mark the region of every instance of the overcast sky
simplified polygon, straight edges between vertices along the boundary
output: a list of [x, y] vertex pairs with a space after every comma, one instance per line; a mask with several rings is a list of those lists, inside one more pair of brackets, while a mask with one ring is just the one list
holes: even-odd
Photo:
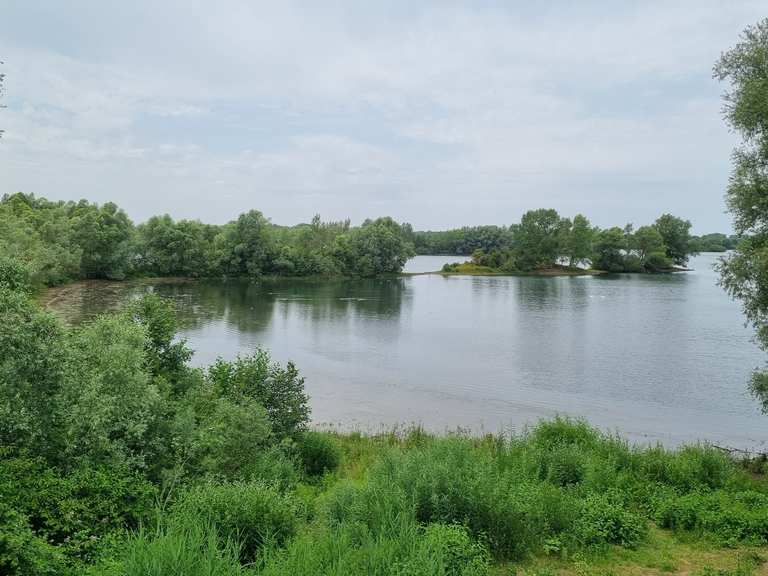
[[768, 15], [766, 1], [434, 2], [140, 1], [0, 1], [0, 60], [5, 60], [7, 109], [0, 111], [0, 193], [23, 191], [52, 198], [118, 202], [137, 222], [158, 213], [222, 223], [256, 207], [277, 223], [294, 225], [319, 212], [325, 220], [390, 215], [425, 230], [484, 223], [511, 224], [530, 208], [553, 207], [569, 217], [581, 211], [599, 225], [650, 222], [663, 211], [690, 218], [697, 232], [731, 230], [723, 199], [734, 138], [722, 121], [720, 96], [724, 88], [711, 78], [712, 65], [722, 51], [733, 45], [744, 27]]

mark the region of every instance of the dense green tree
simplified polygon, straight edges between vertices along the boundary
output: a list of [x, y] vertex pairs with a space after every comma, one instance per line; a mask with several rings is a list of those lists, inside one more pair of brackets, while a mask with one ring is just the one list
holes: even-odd
[[724, 252], [735, 249], [739, 240], [738, 236], [734, 235], [729, 236], [721, 233], [713, 233], [700, 236], [692, 236], [691, 241], [691, 247], [696, 252]]
[[146, 356], [147, 342], [146, 329], [141, 324], [129, 322], [119, 316], [105, 316], [71, 333], [68, 344], [66, 374], [55, 408], [65, 444], [64, 456], [73, 462], [81, 462], [93, 465], [127, 466], [136, 469], [143, 469], [149, 465], [151, 459], [162, 447], [154, 436], [162, 398], [147, 368]]
[[72, 240], [82, 251], [81, 271], [84, 278], [94, 278], [123, 279], [130, 271], [131, 246], [133, 233], [133, 224], [124, 212], [111, 202], [99, 206], [81, 201], [71, 208]]
[[145, 328], [145, 341], [146, 363], [151, 374], [156, 377], [161, 377], [170, 382], [174, 389], [174, 393], [180, 393], [179, 386], [185, 382], [186, 370], [186, 365], [192, 355], [192, 351], [187, 347], [185, 340], [176, 340], [177, 328], [176, 314], [171, 303], [154, 294], [148, 294], [131, 302], [126, 311], [127, 316]]
[[618, 227], [614, 227], [609, 229], [601, 231], [597, 236], [594, 246], [594, 254], [592, 260], [594, 268], [610, 272], [624, 272], [626, 267], [625, 256], [626, 238], [624, 229]]
[[162, 276], [206, 276], [216, 272], [214, 267], [213, 240], [218, 231], [217, 227], [203, 224], [198, 221], [183, 220], [175, 223], [168, 214], [151, 218], [145, 223], [137, 227], [136, 250], [136, 266], [139, 271]]
[[[7, 286], [18, 287], [18, 270], [13, 267], [10, 274], [0, 280], [0, 445], [31, 449], [43, 454], [55, 453], [59, 444], [55, 418], [51, 408], [52, 401], [61, 389], [64, 378], [66, 358], [62, 331], [57, 321], [50, 315], [39, 310], [23, 291], [13, 290]], [[0, 266], [0, 273], [7, 273], [9, 266]]]
[[252, 210], [244, 214], [241, 214], [235, 222], [224, 228], [220, 241], [223, 245], [225, 251], [222, 257], [221, 268], [224, 273], [234, 276], [246, 276], [257, 277], [265, 273], [270, 273], [276, 253], [276, 249], [270, 228], [270, 224], [260, 211]]
[[595, 235], [595, 231], [586, 217], [578, 213], [574, 218], [573, 222], [564, 244], [563, 254], [568, 260], [570, 266], [577, 266], [589, 260], [593, 254], [593, 246]]
[[334, 253], [341, 263], [342, 269], [345, 274], [353, 276], [369, 277], [400, 272], [406, 261], [415, 253], [412, 245], [406, 239], [402, 229], [395, 221], [387, 217], [364, 223], [364, 225], [338, 237], [334, 249]]
[[557, 261], [561, 253], [562, 231], [567, 224], [554, 209], [540, 209], [526, 212], [522, 217], [520, 222], [513, 230], [514, 247], [517, 255], [517, 264], [523, 270], [531, 270], [541, 267], [553, 266]]
[[481, 250], [486, 253], [505, 250], [511, 246], [512, 238], [509, 228], [494, 226], [476, 226], [444, 231], [422, 231], [413, 233], [413, 242], [417, 254], [441, 254], [470, 255], [476, 250]]
[[70, 220], [62, 206], [38, 199], [31, 195], [17, 193], [3, 198], [0, 202], [0, 253], [14, 255], [21, 260], [28, 271], [31, 281], [37, 284], [57, 284], [79, 277], [82, 250], [70, 240]]
[[662, 236], [657, 227], [653, 226], [641, 226], [634, 234], [633, 246], [641, 260], [645, 260], [649, 254], [659, 252], [665, 252], [666, 247]]
[[239, 403], [255, 401], [266, 408], [274, 432], [279, 438], [293, 436], [304, 429], [309, 421], [309, 413], [308, 398], [304, 391], [304, 380], [294, 365], [290, 362], [284, 367], [272, 361], [270, 356], [265, 350], [257, 350], [253, 355], [240, 357], [231, 363], [220, 359], [208, 370], [207, 378], [218, 395]]
[[663, 240], [667, 257], [671, 259], [674, 264], [681, 266], [686, 264], [693, 251], [690, 241], [691, 239], [690, 232], [691, 224], [688, 220], [683, 220], [670, 214], [664, 214], [655, 221], [654, 226], [660, 234]]
[[[730, 84], [725, 96], [725, 116], [729, 125], [742, 136], [742, 143], [733, 154], [733, 168], [727, 192], [727, 205], [733, 217], [735, 232], [744, 239], [736, 247], [736, 253], [722, 262], [720, 269], [723, 287], [734, 297], [741, 300], [746, 318], [756, 327], [758, 343], [768, 351], [768, 18], [745, 30], [740, 41], [734, 48], [723, 54], [714, 69], [715, 77]], [[761, 403], [764, 411], [768, 414], [768, 372], [756, 372], [753, 376], [751, 389]]]

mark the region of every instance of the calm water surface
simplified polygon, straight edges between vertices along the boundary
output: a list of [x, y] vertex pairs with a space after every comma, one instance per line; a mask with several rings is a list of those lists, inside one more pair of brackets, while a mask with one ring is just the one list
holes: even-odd
[[[693, 272], [670, 275], [628, 275], [550, 278], [516, 277], [470, 277], [427, 275], [381, 280], [335, 281], [290, 280], [252, 284], [240, 282], [163, 282], [147, 286], [127, 283], [79, 284], [52, 292], [50, 308], [76, 323], [148, 289], [174, 299], [181, 313], [183, 335], [196, 351], [194, 362], [204, 366], [219, 356], [230, 358], [263, 345], [280, 361], [293, 360], [305, 376], [315, 422], [368, 430], [416, 421], [436, 430], [464, 427], [477, 431], [518, 430], [530, 422], [559, 413], [585, 417], [605, 429], [618, 430], [637, 441], [661, 441], [670, 445], [702, 439], [737, 447], [766, 448], [768, 421], [745, 391], [750, 371], [763, 362], [763, 355], [751, 341], [751, 331], [744, 327], [739, 307], [721, 291], [711, 268], [717, 255], [705, 254], [692, 260]], [[439, 269], [451, 257], [416, 257], [406, 269], [413, 272]]]

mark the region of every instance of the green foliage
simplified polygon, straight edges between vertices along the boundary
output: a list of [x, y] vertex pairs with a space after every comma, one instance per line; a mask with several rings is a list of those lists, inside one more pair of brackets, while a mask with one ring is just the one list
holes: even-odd
[[195, 221], [184, 220], [177, 222], [167, 215], [153, 217], [137, 227], [135, 243], [135, 259], [140, 270], [163, 276], [184, 276], [191, 277], [206, 276], [216, 271], [214, 264], [216, 257], [213, 247], [214, 238], [218, 232], [218, 227]]
[[642, 226], [634, 233], [633, 242], [634, 247], [638, 252], [639, 257], [644, 260], [652, 253], [665, 253], [665, 242], [664, 238], [656, 226]]
[[84, 278], [124, 279], [130, 271], [130, 256], [133, 231], [133, 224], [124, 212], [111, 202], [98, 206], [81, 201], [75, 205], [68, 206], [70, 221], [71, 242], [81, 250], [81, 273]]
[[414, 232], [414, 239], [416, 254], [463, 255], [471, 255], [477, 250], [481, 250], [487, 253], [495, 251], [503, 252], [511, 246], [511, 234], [507, 228], [496, 226], [480, 226], [476, 227], [465, 227], [458, 229], [442, 231], [432, 231]]
[[586, 546], [591, 546], [609, 544], [615, 544], [629, 548], [634, 548], [644, 540], [647, 534], [647, 522], [639, 515], [629, 511], [620, 503], [605, 494], [591, 494], [584, 499], [582, 510], [574, 526], [574, 530], [579, 540]]
[[332, 575], [355, 575], [388, 576], [394, 574], [414, 576], [486, 576], [489, 572], [488, 555], [484, 547], [471, 539], [461, 526], [432, 525], [423, 528], [411, 522], [404, 522], [396, 535], [382, 535], [371, 531], [362, 526], [346, 526], [307, 533], [291, 541], [286, 549], [275, 553], [269, 558], [261, 574], [266, 576], [292, 574], [299, 576]]
[[263, 545], [280, 546], [296, 532], [298, 513], [296, 504], [290, 496], [281, 493], [269, 485], [259, 482], [242, 483], [204, 484], [186, 491], [174, 506], [171, 515], [171, 521], [186, 525], [197, 523], [213, 526], [220, 539], [237, 543], [241, 562], [248, 563], [255, 561]]
[[54, 428], [55, 423], [51, 403], [63, 385], [66, 362], [62, 330], [57, 321], [50, 315], [42, 312], [31, 302], [26, 294], [0, 288], [0, 444], [32, 449], [40, 453], [56, 453], [59, 439]]
[[664, 252], [652, 252], [647, 254], [643, 262], [643, 265], [646, 271], [651, 272], [658, 272], [668, 270], [672, 267], [673, 261], [668, 258]]
[[79, 467], [65, 474], [47, 464], [40, 458], [15, 457], [0, 460], [0, 501], [28, 519], [36, 537], [56, 548], [55, 553], [71, 560], [92, 561], [97, 558], [104, 543], [114, 536], [122, 536], [125, 530], [135, 528], [153, 506], [156, 488], [138, 475], [115, 468], [101, 468]]
[[226, 398], [218, 398], [213, 401], [213, 409], [201, 418], [193, 451], [192, 466], [200, 473], [230, 479], [246, 478], [259, 463], [261, 454], [271, 441], [271, 426], [265, 408], [254, 399], [245, 398], [236, 403]]
[[416, 555], [414, 564], [420, 561], [424, 563], [424, 568], [413, 570], [417, 572], [444, 574], [446, 576], [466, 576], [487, 574], [489, 566], [489, 556], [487, 551], [478, 541], [473, 541], [464, 528], [459, 525], [429, 524], [425, 531], [424, 541], [422, 545], [424, 551]]
[[348, 222], [322, 222], [317, 215], [311, 223], [288, 227], [275, 226], [260, 212], [253, 210], [240, 215], [236, 220], [220, 226], [187, 220], [175, 221], [168, 215], [156, 216], [135, 227], [126, 214], [113, 203], [98, 205], [82, 200], [78, 202], [52, 202], [29, 194], [5, 195], [0, 202], [0, 254], [15, 254], [28, 271], [29, 281], [34, 285], [53, 285], [84, 278], [123, 279], [130, 275], [205, 277], [221, 276], [254, 278], [266, 275], [308, 276], [312, 275], [335, 276], [343, 274], [355, 276], [373, 276], [400, 272], [406, 259], [413, 254], [414, 233], [409, 225], [395, 223], [391, 218], [382, 218], [353, 229]]
[[[690, 242], [691, 238], [690, 233], [691, 223], [671, 215], [672, 214], [664, 214], [656, 220], [654, 226], [661, 236], [666, 252], [667, 257], [676, 265], [685, 265], [692, 250]], [[648, 251], [656, 251], [662, 246], [655, 246], [654, 249]]]
[[[632, 225], [601, 230], [592, 227], [588, 219], [579, 213], [572, 221], [561, 217], [554, 209], [525, 212], [519, 223], [499, 232], [500, 241], [478, 242], [480, 246], [471, 251], [472, 261], [462, 264], [445, 264], [443, 273], [469, 273], [530, 271], [562, 266], [564, 261], [571, 268], [590, 264], [593, 269], [611, 272], [658, 272], [670, 270], [674, 264], [684, 264], [690, 254], [695, 253], [697, 244], [691, 241], [689, 233], [690, 223], [670, 215], [662, 215], [653, 226], [642, 226], [635, 232]], [[415, 233], [421, 254], [430, 246], [450, 245], [466, 235], [472, 238], [476, 229], [463, 229], [443, 232]], [[462, 253], [471, 243], [463, 242], [456, 253]]]
[[555, 264], [562, 251], [561, 247], [564, 229], [570, 227], [570, 223], [560, 217], [554, 209], [540, 209], [527, 212], [523, 215], [519, 224], [512, 229], [513, 240], [517, 255], [517, 264], [521, 270], [531, 270], [542, 267], [550, 267]]
[[31, 292], [31, 286], [28, 269], [17, 259], [12, 257], [0, 256], [0, 290], [8, 290], [18, 292]]
[[623, 272], [625, 268], [625, 263], [624, 252], [626, 244], [623, 230], [617, 226], [609, 229], [601, 231], [597, 237], [594, 248], [594, 254], [592, 263], [594, 268], [611, 272]]
[[238, 357], [233, 363], [220, 359], [208, 369], [207, 378], [218, 394], [238, 403], [251, 399], [265, 407], [275, 435], [279, 438], [292, 436], [302, 431], [308, 422], [310, 412], [307, 396], [304, 391], [304, 381], [293, 363], [289, 362], [284, 367], [277, 363], [273, 363], [268, 352], [260, 349], [250, 356]]
[[[733, 217], [735, 232], [744, 239], [736, 246], [736, 254], [721, 262], [720, 269], [722, 284], [732, 297], [741, 300], [747, 320], [755, 326], [759, 342], [764, 349], [768, 347], [768, 255], [768, 18], [748, 27], [735, 47], [723, 54], [714, 69], [715, 77], [730, 84], [725, 96], [725, 115], [729, 126], [742, 136], [743, 143], [733, 153], [733, 168], [727, 192], [727, 205]], [[764, 411], [768, 414], [768, 399], [764, 376], [754, 375], [752, 382], [752, 392], [761, 403]]]
[[341, 450], [335, 438], [330, 434], [312, 431], [307, 431], [300, 437], [298, 445], [298, 450], [303, 470], [310, 476], [319, 476], [327, 472], [334, 472], [338, 467], [341, 460]]
[[42, 576], [59, 574], [63, 566], [63, 560], [56, 549], [34, 533], [29, 524], [28, 518], [17, 510], [0, 500], [0, 574], [11, 574], [21, 576]]
[[733, 235], [728, 236], [720, 233], [713, 233], [700, 236], [691, 236], [690, 245], [694, 252], [725, 252], [729, 250], [734, 250], [737, 246], [740, 240], [739, 236]]
[[339, 261], [345, 274], [352, 276], [370, 277], [400, 272], [408, 258], [415, 254], [413, 246], [407, 239], [402, 227], [390, 218], [380, 218], [374, 221], [365, 223], [362, 227], [352, 230], [347, 234], [337, 237], [334, 252]]
[[[153, 296], [136, 301], [122, 314], [101, 317], [79, 328], [64, 328], [32, 304], [21, 281], [0, 286], [0, 549], [0, 570], [24, 574], [84, 573], [93, 574], [338, 574], [487, 575], [491, 562], [555, 553], [565, 558], [615, 547], [634, 548], [645, 543], [650, 522], [723, 545], [762, 544], [768, 540], [768, 486], [718, 450], [704, 445], [668, 450], [658, 447], [635, 447], [580, 422], [560, 417], [513, 437], [452, 435], [437, 438], [421, 430], [376, 439], [308, 431], [309, 409], [303, 381], [293, 364], [279, 365], [264, 350], [229, 362], [220, 360], [206, 370], [188, 367], [189, 351], [175, 339], [175, 321], [169, 304]], [[625, 268], [644, 246], [629, 226], [613, 235]], [[301, 240], [308, 246], [338, 237], [317, 222]], [[574, 227], [561, 224], [558, 242]], [[300, 482], [332, 470], [319, 481]], [[413, 232], [402, 226], [399, 233], [407, 239]], [[344, 441], [345, 466], [339, 466]]]
[[143, 469], [162, 447], [156, 434], [161, 413], [162, 398], [147, 369], [146, 352], [148, 343], [146, 330], [142, 325], [128, 322], [117, 316], [103, 316], [71, 333], [68, 340], [68, 356], [66, 373], [56, 408], [66, 446], [64, 452], [67, 457], [92, 463], [109, 463]]
[[711, 492], [692, 492], [679, 496], [673, 496], [660, 502], [657, 507], [656, 518], [660, 525], [671, 529], [694, 531], [709, 535], [717, 542], [724, 545], [736, 545], [742, 541], [763, 546], [768, 540], [768, 494], [752, 491], [732, 492], [718, 490]]
[[72, 236], [70, 216], [61, 204], [51, 203], [33, 196], [18, 193], [10, 196], [4, 196], [0, 203], [0, 253], [13, 255], [21, 261], [28, 271], [30, 281], [34, 284], [56, 284], [81, 276], [81, 267], [82, 249], [74, 243]]
[[587, 261], [592, 257], [594, 240], [596, 231], [585, 216], [578, 214], [574, 217], [572, 225], [567, 236], [564, 241], [564, 245], [563, 256], [567, 258], [570, 266], [577, 266]]
[[179, 383], [184, 381], [182, 377], [185, 372], [186, 364], [192, 356], [192, 352], [183, 341], [174, 342], [177, 331], [177, 325], [175, 312], [171, 303], [154, 294], [148, 294], [130, 303], [126, 312], [131, 319], [144, 327], [146, 331], [146, 353], [149, 370], [155, 376], [162, 376], [176, 385], [176, 394], [181, 392], [178, 388]]

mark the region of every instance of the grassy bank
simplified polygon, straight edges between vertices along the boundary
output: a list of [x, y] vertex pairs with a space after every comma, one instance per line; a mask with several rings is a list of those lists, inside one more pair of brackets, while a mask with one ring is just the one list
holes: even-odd
[[90, 570], [89, 574], [170, 575], [173, 566], [185, 566], [184, 574], [347, 575], [575, 575], [671, 574], [737, 576], [765, 574], [768, 557], [768, 489], [764, 464], [754, 462], [749, 470], [716, 449], [698, 445], [671, 452], [660, 447], [635, 449], [617, 437], [606, 436], [581, 422], [555, 419], [517, 437], [447, 435], [435, 437], [418, 429], [374, 436], [310, 432], [293, 449], [296, 472], [271, 470], [272, 476], [227, 483], [212, 479], [175, 489], [144, 528], [121, 541], [113, 558]]

